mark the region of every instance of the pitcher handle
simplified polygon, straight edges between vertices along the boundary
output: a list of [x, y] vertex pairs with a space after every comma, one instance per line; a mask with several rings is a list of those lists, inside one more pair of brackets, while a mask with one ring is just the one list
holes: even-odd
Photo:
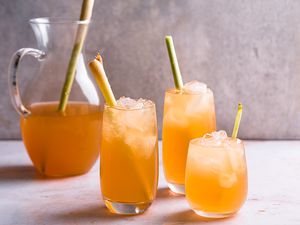
[[14, 107], [19, 114], [23, 116], [28, 116], [31, 112], [23, 105], [19, 91], [18, 79], [17, 74], [19, 68], [19, 64], [20, 64], [24, 56], [28, 55], [33, 57], [37, 59], [39, 61], [43, 59], [45, 55], [45, 53], [37, 49], [29, 48], [22, 48], [15, 52], [12, 57], [10, 63], [8, 73], [9, 77], [8, 78], [9, 85], [9, 89], [11, 101]]

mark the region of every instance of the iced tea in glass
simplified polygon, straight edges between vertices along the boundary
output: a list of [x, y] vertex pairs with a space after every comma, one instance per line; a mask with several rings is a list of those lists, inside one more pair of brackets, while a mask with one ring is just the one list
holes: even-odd
[[213, 92], [204, 84], [196, 81], [192, 81], [184, 85], [183, 90], [171, 89], [166, 91], [164, 105], [163, 128], [162, 138], [163, 152], [163, 163], [165, 176], [169, 187], [173, 192], [184, 194], [185, 190], [184, 186], [185, 178], [185, 174], [186, 160], [189, 142], [191, 139], [202, 136], [206, 133], [215, 131], [216, 127], [215, 110], [214, 99]]
[[201, 138], [197, 138], [190, 141], [187, 159], [185, 185], [186, 183], [186, 197], [191, 208], [200, 216], [212, 218], [218, 218], [227, 217], [237, 212], [242, 207], [247, 195], [247, 169], [243, 142], [239, 139], [227, 137], [225, 130], [208, 134]]
[[152, 101], [140, 99], [135, 100], [124, 97], [117, 101], [117, 105], [112, 107], [106, 105], [103, 114], [103, 127], [100, 166], [101, 189], [103, 198], [107, 207], [111, 212], [121, 214], [138, 214], [144, 212], [151, 204], [155, 197], [158, 180], [158, 148], [157, 125], [155, 105]]

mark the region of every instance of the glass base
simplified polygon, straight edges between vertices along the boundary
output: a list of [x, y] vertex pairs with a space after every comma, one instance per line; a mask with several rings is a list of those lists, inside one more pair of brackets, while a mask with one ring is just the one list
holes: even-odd
[[134, 215], [144, 213], [148, 207], [152, 204], [152, 200], [151, 202], [133, 203], [125, 203], [115, 202], [105, 199], [104, 200], [105, 204], [109, 211], [116, 214], [129, 215]]
[[185, 185], [181, 184], [175, 184], [167, 182], [167, 184], [171, 191], [177, 194], [181, 194], [185, 195]]
[[193, 210], [196, 214], [202, 217], [207, 218], [216, 219], [220, 218], [224, 218], [232, 216], [232, 215], [236, 213], [229, 212], [231, 213], [217, 213], [209, 212], [205, 212], [198, 210]]

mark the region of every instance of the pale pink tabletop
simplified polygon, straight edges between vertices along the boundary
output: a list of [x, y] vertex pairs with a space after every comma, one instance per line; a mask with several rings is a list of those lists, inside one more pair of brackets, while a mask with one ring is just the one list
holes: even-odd
[[109, 213], [102, 202], [99, 184], [99, 162], [87, 175], [61, 179], [44, 179], [37, 175], [28, 158], [22, 143], [18, 141], [1, 141], [0, 146], [0, 225], [54, 224], [157, 224], [201, 224], [252, 225], [300, 225], [300, 141], [294, 141], [246, 141], [246, 147], [249, 175], [249, 190], [248, 199], [241, 211], [232, 218], [214, 221], [203, 221], [189, 209], [187, 202], [183, 196], [174, 196], [167, 189], [161, 166], [157, 198], [149, 209], [144, 214], [136, 216], [120, 216]]

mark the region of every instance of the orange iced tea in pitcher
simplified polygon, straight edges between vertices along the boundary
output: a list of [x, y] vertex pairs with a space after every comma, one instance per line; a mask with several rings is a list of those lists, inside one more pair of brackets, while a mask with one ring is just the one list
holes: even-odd
[[65, 176], [82, 174], [90, 170], [97, 159], [100, 149], [101, 128], [102, 120], [102, 110], [99, 106], [81, 102], [69, 102], [63, 115], [57, 111], [58, 102], [46, 102], [44, 103], [35, 103], [30, 105], [29, 109], [31, 113], [27, 117], [21, 116], [21, 127], [22, 137], [28, 153], [34, 165], [40, 173], [50, 176]]

